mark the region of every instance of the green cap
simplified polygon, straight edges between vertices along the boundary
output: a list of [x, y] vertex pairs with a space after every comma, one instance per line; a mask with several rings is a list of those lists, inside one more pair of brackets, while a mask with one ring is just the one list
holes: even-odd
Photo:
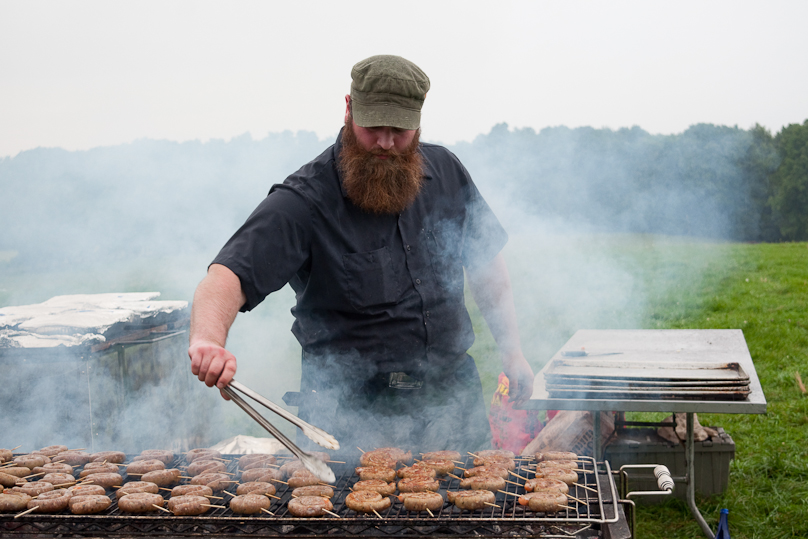
[[411, 62], [399, 56], [387, 55], [377, 55], [359, 62], [352, 68], [351, 100], [352, 114], [355, 124], [361, 127], [387, 126], [409, 130], [418, 129], [420, 125], [420, 112], [430, 85], [429, 79], [423, 71]]

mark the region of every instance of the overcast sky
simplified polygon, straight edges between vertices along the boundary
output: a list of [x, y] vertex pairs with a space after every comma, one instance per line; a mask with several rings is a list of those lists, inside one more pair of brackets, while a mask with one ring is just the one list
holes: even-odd
[[618, 128], [637, 125], [653, 133], [676, 133], [699, 121], [747, 128], [758, 122], [776, 133], [783, 125], [808, 120], [808, 1], [547, 2], [435, 1], [378, 2], [128, 1], [0, 1], [0, 158], [40, 146], [83, 149], [147, 138], [176, 140], [230, 138], [247, 132], [260, 139], [269, 132], [310, 130], [322, 137], [332, 137], [341, 125], [352, 64], [374, 54], [399, 54], [417, 63], [433, 81], [422, 119], [423, 139], [448, 143], [471, 139], [503, 121], [512, 127], [583, 126]]

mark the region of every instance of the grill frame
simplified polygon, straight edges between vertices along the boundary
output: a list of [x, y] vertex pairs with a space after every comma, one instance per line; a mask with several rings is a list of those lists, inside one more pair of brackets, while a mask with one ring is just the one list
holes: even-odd
[[[569, 509], [551, 516], [529, 512], [517, 504], [517, 497], [497, 493], [497, 503], [503, 507], [472, 512], [462, 511], [447, 503], [433, 518], [424, 513], [408, 513], [398, 501], [379, 517], [354, 513], [343, 504], [349, 488], [357, 479], [351, 466], [340, 467], [335, 485], [334, 510], [341, 517], [299, 518], [288, 515], [286, 504], [291, 497], [291, 489], [281, 484], [277, 494], [282, 500], [274, 500], [270, 508], [276, 515], [236, 515], [229, 509], [213, 509], [201, 516], [176, 516], [161, 512], [147, 515], [134, 515], [121, 512], [113, 496], [113, 505], [103, 513], [95, 515], [49, 514], [31, 514], [15, 519], [13, 514], [0, 514], [0, 536], [13, 534], [15, 538], [57, 536], [87, 537], [188, 536], [227, 536], [246, 535], [254, 537], [312, 537], [326, 535], [338, 537], [372, 536], [395, 537], [526, 537], [530, 536], [553, 537], [589, 537], [588, 530], [600, 535], [600, 530], [621, 519], [618, 496], [609, 462], [598, 463], [592, 458], [582, 457], [581, 467], [593, 473], [579, 473], [581, 483], [597, 490], [597, 494], [575, 486], [570, 493], [588, 502], [584, 516], [574, 516]], [[236, 471], [238, 455], [223, 455], [229, 459], [228, 471]], [[457, 490], [458, 479], [451, 479], [440, 491], [445, 496], [446, 489]], [[523, 493], [524, 488], [509, 484], [506, 492]], [[525, 476], [525, 463], [519, 463], [515, 473]], [[470, 467], [472, 459], [466, 458], [466, 467]], [[171, 465], [175, 467], [181, 463], [176, 460]], [[218, 506], [226, 503], [214, 501]]]

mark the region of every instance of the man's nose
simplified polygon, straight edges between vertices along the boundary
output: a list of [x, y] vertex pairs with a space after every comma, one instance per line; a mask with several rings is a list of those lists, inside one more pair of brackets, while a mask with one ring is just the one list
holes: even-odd
[[377, 143], [381, 148], [385, 150], [389, 150], [393, 148], [394, 142], [392, 128], [386, 127], [378, 131], [377, 139]]

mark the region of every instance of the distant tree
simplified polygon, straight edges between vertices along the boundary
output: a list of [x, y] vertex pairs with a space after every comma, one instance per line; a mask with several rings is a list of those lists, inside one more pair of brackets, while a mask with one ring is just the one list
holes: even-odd
[[739, 160], [738, 165], [740, 174], [739, 187], [748, 192], [747, 204], [738, 211], [736, 226], [736, 234], [735, 239], [751, 241], [776, 241], [780, 239], [780, 232], [773, 221], [771, 207], [769, 200], [772, 195], [771, 182], [772, 175], [780, 164], [780, 159], [775, 143], [774, 138], [768, 130], [757, 124], [749, 132], [751, 136], [751, 141], [743, 157]]
[[792, 124], [782, 129], [775, 137], [775, 143], [782, 160], [771, 180], [772, 193], [769, 201], [771, 206], [773, 219], [780, 231], [783, 239], [791, 241], [799, 241], [808, 240], [808, 119], [802, 124]]

